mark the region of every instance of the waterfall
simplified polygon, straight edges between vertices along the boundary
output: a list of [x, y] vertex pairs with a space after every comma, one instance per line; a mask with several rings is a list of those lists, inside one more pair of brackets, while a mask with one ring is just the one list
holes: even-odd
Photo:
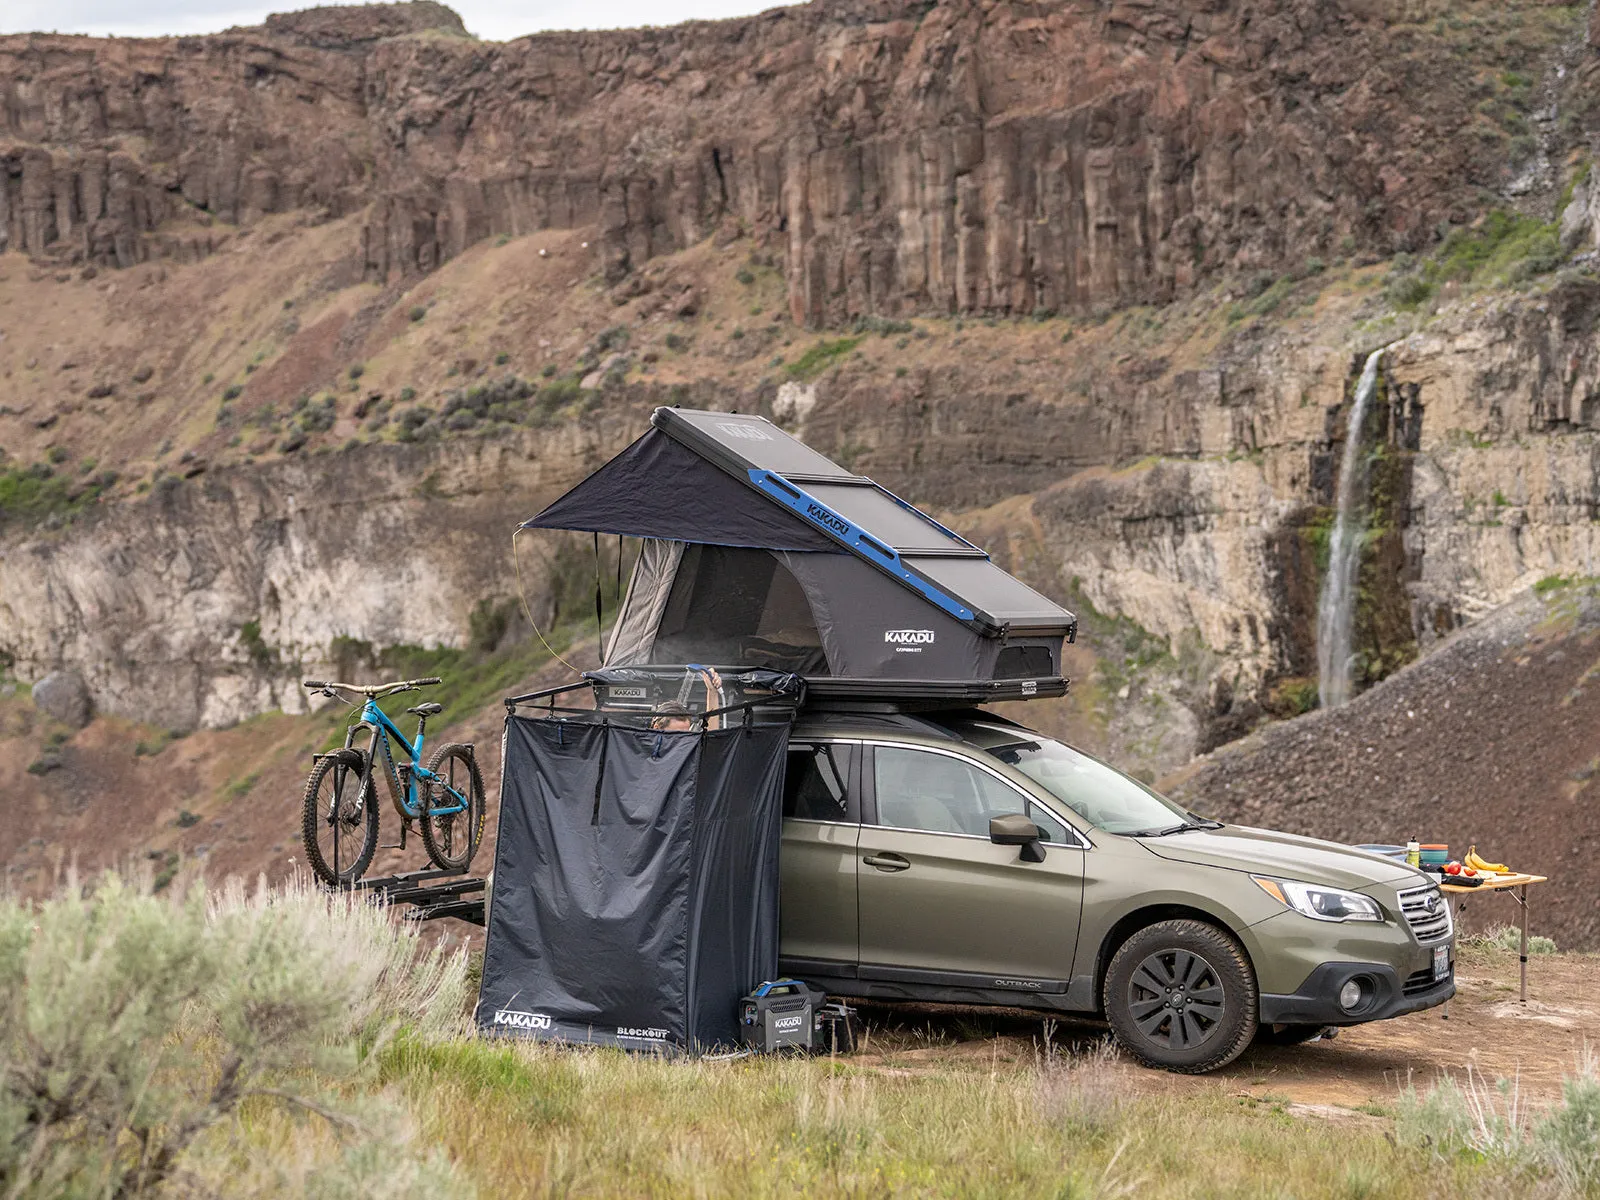
[[1367, 489], [1367, 459], [1360, 442], [1367, 409], [1376, 390], [1379, 363], [1389, 345], [1372, 352], [1366, 360], [1354, 395], [1338, 478], [1335, 521], [1330, 541], [1328, 563], [1319, 598], [1317, 629], [1317, 646], [1319, 673], [1319, 702], [1322, 708], [1338, 707], [1350, 699], [1353, 629], [1364, 527], [1360, 512]]

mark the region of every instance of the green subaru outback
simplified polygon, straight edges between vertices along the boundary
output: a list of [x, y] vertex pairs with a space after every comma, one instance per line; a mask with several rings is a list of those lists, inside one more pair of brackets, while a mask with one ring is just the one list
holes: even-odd
[[783, 970], [841, 995], [1103, 1015], [1126, 1051], [1147, 1065], [1196, 1074], [1228, 1064], [1257, 1037], [1283, 1044], [1307, 1040], [1325, 1028], [1383, 1019], [1444, 1003], [1454, 994], [1452, 922], [1437, 885], [1405, 864], [1328, 842], [1204, 820], [1085, 753], [988, 713], [914, 714], [886, 712], [808, 713], [793, 730], [786, 784], [782, 850], [781, 947]]

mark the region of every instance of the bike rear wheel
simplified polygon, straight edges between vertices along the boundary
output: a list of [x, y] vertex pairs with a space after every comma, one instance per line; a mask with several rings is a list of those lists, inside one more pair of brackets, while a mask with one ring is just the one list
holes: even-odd
[[307, 780], [303, 811], [303, 840], [308, 862], [321, 882], [335, 887], [348, 885], [360, 878], [372, 861], [378, 842], [378, 810], [375, 787], [365, 771], [366, 758], [359, 750], [347, 749], [330, 753], [319, 760]]
[[[439, 747], [427, 766], [435, 776], [422, 792], [423, 808], [420, 823], [424, 845], [434, 865], [445, 870], [466, 870], [481, 843], [486, 817], [483, 785], [472, 748], [466, 744], [452, 743]], [[455, 812], [435, 813], [436, 808], [453, 808], [464, 802], [464, 806]]]

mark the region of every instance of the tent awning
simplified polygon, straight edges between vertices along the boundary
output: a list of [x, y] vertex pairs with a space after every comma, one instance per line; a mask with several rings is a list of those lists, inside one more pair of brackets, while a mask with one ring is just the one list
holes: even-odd
[[795, 516], [752, 495], [749, 487], [660, 431], [652, 428], [610, 461], [522, 526], [585, 531], [738, 547], [808, 551], [840, 551], [839, 545]]

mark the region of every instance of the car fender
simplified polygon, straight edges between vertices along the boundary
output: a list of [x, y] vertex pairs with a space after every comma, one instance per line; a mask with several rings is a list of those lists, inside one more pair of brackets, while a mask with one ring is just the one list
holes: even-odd
[[1183, 877], [1154, 887], [1132, 883], [1128, 875], [1109, 870], [1103, 877], [1085, 879], [1084, 912], [1070, 990], [1073, 1001], [1098, 1010], [1105, 971], [1117, 947], [1136, 929], [1167, 919], [1198, 919], [1220, 927], [1240, 942], [1253, 967], [1263, 958], [1263, 945], [1252, 927], [1282, 909], [1241, 873], [1208, 868], [1193, 869], [1198, 878], [1189, 881], [1190, 870], [1182, 872]]

